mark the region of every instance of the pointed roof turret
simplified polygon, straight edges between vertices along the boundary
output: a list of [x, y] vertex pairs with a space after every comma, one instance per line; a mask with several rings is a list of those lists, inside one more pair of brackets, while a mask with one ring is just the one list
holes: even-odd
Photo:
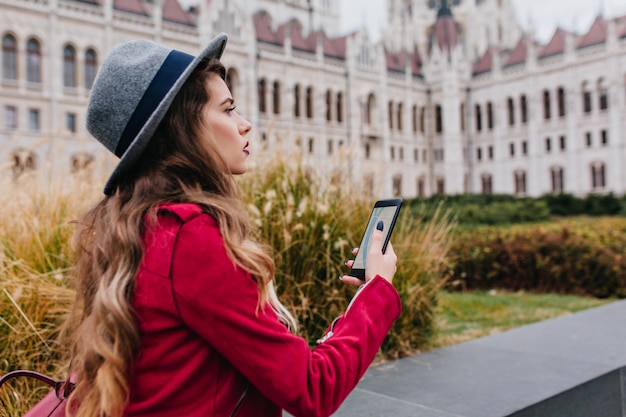
[[441, 50], [450, 54], [453, 49], [459, 44], [459, 35], [457, 25], [453, 18], [451, 10], [448, 4], [447, 0], [441, 0], [440, 7], [437, 15], [437, 19], [432, 30], [430, 42], [430, 50], [436, 46]]

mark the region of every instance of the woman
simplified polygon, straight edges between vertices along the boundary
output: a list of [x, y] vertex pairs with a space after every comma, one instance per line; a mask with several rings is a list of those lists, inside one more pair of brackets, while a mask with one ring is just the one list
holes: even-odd
[[[93, 136], [121, 159], [104, 187], [105, 197], [80, 221], [77, 236], [77, 306], [72, 328], [72, 369], [79, 375], [68, 409], [77, 409], [76, 416], [280, 416], [282, 408], [295, 415], [327, 416], [334, 412], [363, 375], [400, 310], [399, 296], [391, 284], [397, 260], [391, 245], [383, 256], [380, 232], [375, 232], [368, 258], [367, 283], [325, 340], [311, 351], [305, 340], [293, 334], [297, 325], [293, 317], [278, 300], [273, 286], [274, 264], [266, 249], [250, 238], [248, 219], [234, 177], [247, 171], [249, 122], [238, 115], [219, 60], [226, 43], [226, 35], [219, 35], [196, 58], [148, 41], [132, 41], [116, 47], [104, 61], [92, 89], [86, 124]], [[344, 283], [361, 284], [355, 277], [344, 276]]]

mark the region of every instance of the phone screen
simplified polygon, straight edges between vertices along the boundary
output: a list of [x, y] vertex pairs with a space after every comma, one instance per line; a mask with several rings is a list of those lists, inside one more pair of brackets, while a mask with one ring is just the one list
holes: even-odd
[[402, 201], [401, 199], [395, 199], [391, 200], [382, 200], [376, 203], [372, 211], [356, 257], [350, 273], [353, 276], [364, 279], [364, 273], [367, 263], [367, 255], [371, 241], [372, 233], [375, 229], [378, 222], [382, 220], [384, 224], [383, 253], [384, 253], [388, 244]]

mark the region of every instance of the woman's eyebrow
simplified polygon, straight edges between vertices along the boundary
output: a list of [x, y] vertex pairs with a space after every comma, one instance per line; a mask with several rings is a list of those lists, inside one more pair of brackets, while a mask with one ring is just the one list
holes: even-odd
[[227, 97], [227, 98], [223, 100], [220, 104], [220, 106], [221, 106], [227, 103], [232, 105], [234, 103], [234, 99], [230, 97]]

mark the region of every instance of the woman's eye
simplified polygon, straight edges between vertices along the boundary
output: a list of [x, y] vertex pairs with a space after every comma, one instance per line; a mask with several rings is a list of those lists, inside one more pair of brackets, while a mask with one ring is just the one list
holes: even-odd
[[226, 110], [227, 113], [231, 113], [231, 112], [235, 111], [236, 107], [237, 106], [230, 106], [232, 107], [228, 107]]

